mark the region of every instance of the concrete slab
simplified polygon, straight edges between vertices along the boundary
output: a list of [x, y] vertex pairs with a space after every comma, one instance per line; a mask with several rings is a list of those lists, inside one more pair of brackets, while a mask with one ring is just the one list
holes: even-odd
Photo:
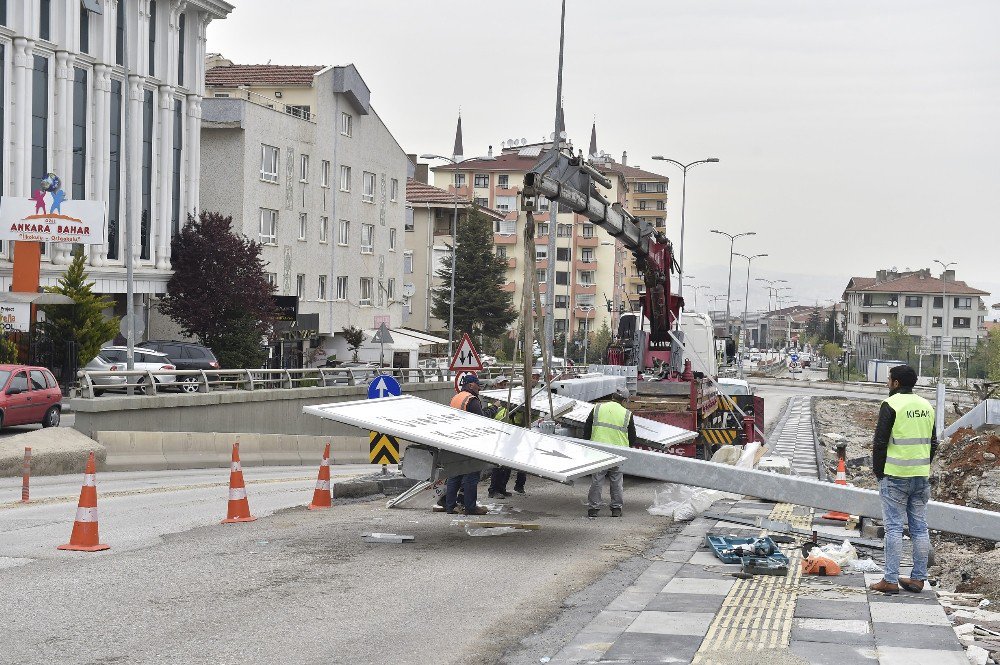
[[625, 633], [604, 653], [603, 660], [633, 663], [690, 663], [701, 644], [703, 638], [699, 636], [685, 635], [667, 635], [643, 633]]
[[[689, 561], [693, 555], [691, 552], [685, 551], [671, 551], [667, 550], [658, 555], [658, 558], [666, 562], [685, 563]], [[696, 555], [699, 552], [695, 552]]]
[[[799, 585], [808, 592], [807, 598], [811, 600], [829, 600], [839, 602], [845, 602], [867, 604], [867, 594], [862, 587], [850, 587], [835, 585], [827, 585], [812, 582]], [[799, 602], [802, 602], [803, 598], [801, 595]]]
[[601, 612], [584, 628], [583, 633], [620, 633], [630, 626], [640, 614], [640, 611], [615, 611], [605, 610]]
[[681, 567], [676, 573], [676, 577], [682, 578], [721, 579], [729, 578], [732, 572], [737, 572], [741, 569], [741, 565], [717, 566], [706, 566], [686, 564]]
[[663, 635], [691, 635], [704, 636], [715, 615], [710, 613], [668, 612], [654, 611], [644, 611], [639, 613], [635, 619], [628, 627], [625, 632], [652, 633]]
[[870, 633], [861, 634], [853, 632], [800, 628], [793, 626], [791, 630], [791, 639], [795, 641], [829, 643], [873, 648], [876, 644], [875, 636]]
[[686, 579], [678, 578], [674, 578], [662, 588], [662, 593], [686, 593], [693, 594], [722, 595], [728, 594], [732, 587], [736, 581], [735, 579], [721, 579], [713, 580], [709, 579], [691, 578]]
[[873, 600], [870, 604], [871, 620], [876, 623], [901, 623], [925, 626], [951, 626], [942, 606], [938, 605], [877, 602]]
[[644, 591], [630, 587], [623, 592], [605, 608], [609, 611], [639, 611], [647, 609], [648, 605], [655, 599], [658, 594], [654, 591]]
[[840, 619], [845, 620], [858, 619], [867, 622], [871, 619], [867, 605], [863, 603], [841, 600], [819, 599], [810, 596], [806, 598], [801, 597], [797, 600], [793, 616], [797, 618], [830, 619], [835, 620]]
[[809, 663], [815, 665], [868, 665], [878, 662], [875, 648], [870, 646], [844, 645], [839, 644], [798, 641], [793, 639], [788, 648], [796, 655], [804, 659]]
[[873, 626], [877, 643], [882, 646], [922, 649], [961, 649], [961, 645], [953, 629], [949, 626], [894, 623], [890, 624], [874, 622]]
[[621, 635], [619, 632], [602, 634], [598, 633], [582, 633], [577, 636], [553, 657], [549, 662], [553, 664], [588, 662], [599, 660]]
[[932, 663], [936, 665], [968, 665], [969, 661], [966, 657], [964, 651], [955, 651], [896, 647], [879, 645], [877, 649], [877, 654], [880, 665], [913, 665], [917, 663]]
[[793, 628], [799, 628], [807, 630], [821, 630], [839, 632], [847, 632], [862, 635], [872, 634], [870, 624], [867, 620], [859, 619], [827, 618], [795, 618], [793, 621]]
[[660, 593], [654, 596], [648, 603], [644, 609], [653, 611], [702, 613], [709, 612], [714, 614], [720, 610], [725, 599], [724, 595], [716, 594]]

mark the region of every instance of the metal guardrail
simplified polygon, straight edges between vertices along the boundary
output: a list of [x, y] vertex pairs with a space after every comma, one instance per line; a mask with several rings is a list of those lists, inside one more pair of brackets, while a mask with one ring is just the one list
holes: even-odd
[[[321, 367], [296, 369], [176, 370], [134, 370], [98, 371], [80, 370], [80, 397], [92, 399], [105, 392], [131, 392], [146, 395], [155, 395], [164, 390], [173, 389], [187, 393], [207, 393], [220, 390], [241, 390], [280, 389], [366, 385], [371, 379], [381, 374], [391, 375], [402, 383], [451, 382], [456, 374], [444, 368], [376, 368], [372, 367], [332, 368]], [[484, 381], [492, 381], [502, 376], [510, 377], [510, 366], [494, 365], [477, 373]], [[568, 374], [577, 375], [586, 371], [586, 366], [559, 366], [554, 369], [556, 376]]]

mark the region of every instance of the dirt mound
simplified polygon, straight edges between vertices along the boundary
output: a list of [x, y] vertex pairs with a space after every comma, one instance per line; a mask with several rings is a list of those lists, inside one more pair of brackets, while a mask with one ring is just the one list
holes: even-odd
[[89, 451], [94, 450], [99, 469], [103, 465], [106, 455], [105, 447], [70, 427], [56, 427], [35, 430], [0, 440], [0, 477], [21, 476], [25, 446], [32, 448], [31, 472], [33, 476], [42, 475], [56, 475], [74, 473], [83, 473]]
[[993, 428], [984, 428], [978, 431], [968, 428], [961, 428], [948, 440], [940, 442], [932, 465], [933, 499], [940, 501], [995, 511], [1000, 509], [1000, 437]]
[[878, 483], [872, 470], [872, 439], [877, 421], [880, 403], [873, 400], [860, 400], [835, 397], [813, 399], [817, 430], [824, 455], [823, 462], [830, 480], [836, 477], [838, 462], [836, 443], [826, 434], [843, 436], [847, 445], [846, 460], [846, 471], [848, 483], [867, 489], [877, 489]]

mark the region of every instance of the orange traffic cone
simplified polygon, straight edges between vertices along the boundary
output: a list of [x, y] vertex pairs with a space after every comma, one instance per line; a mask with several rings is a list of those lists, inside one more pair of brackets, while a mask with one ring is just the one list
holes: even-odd
[[249, 522], [258, 519], [251, 515], [249, 507], [239, 454], [239, 443], [233, 443], [228, 508], [228, 517], [221, 523]]
[[331, 495], [330, 471], [329, 464], [330, 444], [328, 442], [325, 447], [314, 492], [314, 496], [311, 503], [307, 508], [310, 510], [330, 508], [332, 506]]
[[[838, 462], [838, 468], [835, 483], [841, 485], [847, 486], [845, 462], [842, 456]], [[837, 511], [831, 511], [821, 516], [821, 519], [843, 521], [847, 522], [850, 518], [849, 514]]]
[[64, 550], [93, 552], [109, 549], [110, 545], [99, 543], [98, 526], [97, 496], [95, 480], [96, 475], [95, 456], [92, 450], [88, 458], [76, 516], [69, 543], [57, 547], [57, 549]]

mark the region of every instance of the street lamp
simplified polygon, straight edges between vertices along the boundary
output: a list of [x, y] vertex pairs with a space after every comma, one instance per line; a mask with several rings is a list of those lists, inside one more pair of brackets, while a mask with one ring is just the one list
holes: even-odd
[[676, 160], [659, 155], [653, 155], [652, 160], [663, 161], [673, 164], [682, 169], [682, 185], [681, 218], [679, 261], [678, 296], [683, 296], [684, 260], [685, 206], [686, 208], [686, 177], [688, 170], [699, 164], [708, 163], [718, 163], [720, 158], [712, 157], [684, 164]]
[[941, 265], [943, 270], [942, 275], [942, 330], [938, 381], [936, 395], [936, 429], [938, 437], [942, 436], [944, 429], [944, 416], [946, 392], [943, 377], [944, 357], [945, 353], [944, 344], [945, 332], [949, 331], [948, 318], [947, 287], [947, 273], [951, 266], [956, 266], [958, 262], [945, 262], [935, 259], [932, 261]]
[[596, 308], [592, 306], [585, 305], [580, 307], [584, 315], [584, 346], [583, 363], [586, 367], [587, 362], [589, 339], [589, 313]]
[[[457, 229], [458, 207], [457, 187], [453, 203], [453, 215], [451, 228], [452, 244], [452, 252], [450, 290], [448, 342], [448, 358], [450, 363], [453, 353], [454, 329], [455, 276], [457, 271]], [[426, 160], [440, 159], [448, 162], [455, 166], [470, 161], [495, 161], [494, 157], [490, 156], [482, 157], [473, 157], [462, 160], [457, 160], [437, 154], [422, 154], [420, 158]]]
[[771, 297], [773, 288], [776, 283], [788, 283], [788, 281], [784, 279], [779, 279], [773, 280], [762, 278], [756, 278], [755, 281], [759, 281], [767, 284], [766, 288], [768, 289], [768, 310], [772, 309], [771, 308]]
[[731, 241], [731, 247], [729, 265], [729, 275], [727, 287], [727, 302], [726, 315], [727, 325], [726, 329], [727, 335], [732, 333], [729, 325], [730, 313], [731, 280], [732, 276], [732, 271], [733, 251], [735, 239], [745, 236], [755, 236], [756, 232], [747, 232], [736, 234], [732, 234], [722, 231], [712, 228], [711, 233], [727, 236]]
[[710, 290], [711, 287], [704, 285], [693, 285], [689, 288], [694, 292], [693, 306], [696, 312], [697, 310], [697, 294], [699, 290]]
[[752, 255], [747, 255], [740, 253], [735, 254], [748, 260], [746, 286], [746, 293], [744, 301], [744, 311], [741, 324], [747, 339], [747, 346], [749, 341], [749, 336], [746, 322], [748, 307], [750, 273], [750, 269], [752, 261], [757, 258], [767, 257], [768, 253], [764, 253]]

